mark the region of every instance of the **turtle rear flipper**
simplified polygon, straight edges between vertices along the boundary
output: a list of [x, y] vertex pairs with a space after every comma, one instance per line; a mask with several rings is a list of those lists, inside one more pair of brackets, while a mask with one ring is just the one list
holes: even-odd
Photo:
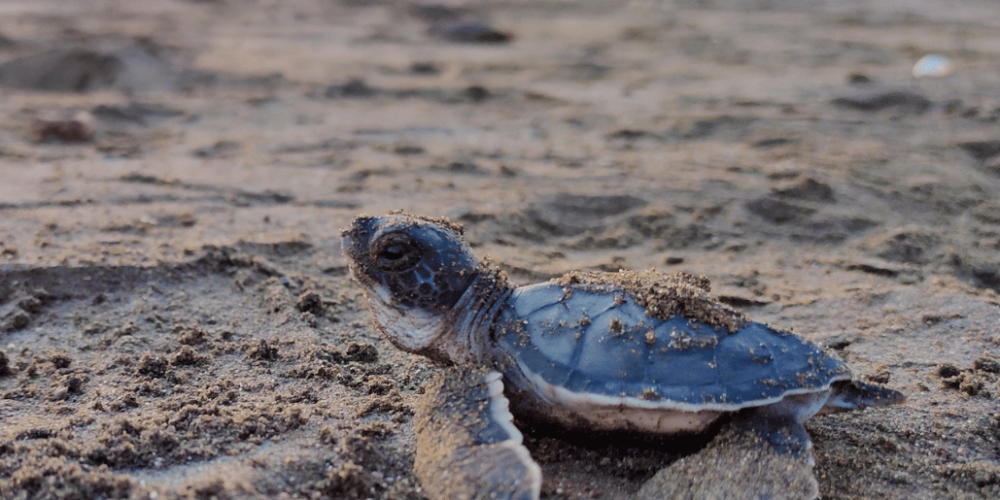
[[639, 500], [648, 500], [668, 498], [676, 500], [698, 500], [708, 498], [731, 499], [755, 498], [775, 500], [812, 500], [819, 496], [818, 483], [813, 473], [812, 441], [802, 423], [822, 407], [828, 396], [826, 392], [790, 396], [775, 404], [749, 408], [734, 414], [731, 421], [707, 447], [695, 454], [684, 458], [659, 472], [643, 486], [637, 496]]
[[415, 472], [427, 496], [432, 499], [488, 499], [537, 500], [540, 494], [541, 470], [522, 443], [522, 435], [513, 425], [506, 398], [502, 394], [503, 384], [499, 373], [469, 367], [454, 367], [436, 376], [427, 387], [416, 412], [414, 420], [417, 442]]
[[837, 382], [831, 385], [831, 396], [818, 414], [823, 415], [848, 411], [855, 411], [870, 407], [879, 407], [899, 404], [905, 401], [905, 395], [898, 391], [880, 386], [855, 380]]
[[[818, 483], [814, 475], [810, 441], [801, 424], [792, 419], [758, 419], [764, 415], [749, 413], [736, 416], [707, 447], [695, 454], [683, 458], [663, 469], [643, 485], [636, 496], [637, 500], [767, 499], [772, 500], [813, 500], [819, 497]], [[790, 445], [798, 448], [798, 453], [788, 453]]]

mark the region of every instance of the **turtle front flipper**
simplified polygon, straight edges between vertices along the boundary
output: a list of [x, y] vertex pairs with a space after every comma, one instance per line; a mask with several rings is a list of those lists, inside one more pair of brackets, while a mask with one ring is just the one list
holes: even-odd
[[414, 420], [417, 442], [415, 472], [427, 496], [433, 500], [456, 499], [486, 499], [537, 500], [540, 494], [541, 470], [522, 443], [522, 435], [513, 425], [500, 374], [477, 368], [453, 367], [436, 376], [428, 385], [417, 409]]

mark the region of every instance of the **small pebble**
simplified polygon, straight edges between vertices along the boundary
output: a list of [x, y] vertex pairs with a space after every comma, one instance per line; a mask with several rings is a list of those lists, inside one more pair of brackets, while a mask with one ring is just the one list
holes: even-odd
[[410, 72], [414, 74], [423, 75], [436, 75], [441, 72], [440, 68], [435, 64], [431, 62], [414, 62], [410, 67]]
[[64, 400], [68, 397], [69, 389], [66, 387], [60, 387], [53, 391], [50, 397], [51, 400], [56, 401]]
[[93, 138], [96, 130], [96, 121], [92, 114], [86, 111], [59, 111], [48, 113], [44, 113], [35, 118], [31, 126], [31, 137], [36, 142], [56, 141], [63, 142], [86, 142]]
[[9, 365], [9, 359], [4, 351], [0, 350], [0, 377], [5, 376], [10, 374], [11, 372]]
[[861, 93], [854, 95], [836, 98], [830, 102], [835, 106], [865, 112], [876, 112], [888, 109], [892, 109], [914, 113], [921, 113], [927, 111], [932, 104], [930, 100], [921, 94], [906, 90], [876, 90], [869, 92]]
[[349, 80], [343, 84], [330, 85], [324, 92], [324, 96], [328, 98], [367, 98], [375, 96], [379, 90], [370, 86], [362, 79], [355, 78]]
[[433, 24], [428, 31], [432, 36], [455, 43], [480, 44], [505, 44], [510, 42], [513, 37], [510, 33], [502, 32], [482, 22], [457, 20], [446, 20]]
[[470, 101], [477, 103], [481, 102], [489, 98], [491, 94], [490, 94], [489, 90], [482, 86], [478, 85], [472, 85], [462, 90], [461, 95]]
[[860, 73], [851, 73], [847, 79], [849, 84], [854, 85], [863, 85], [867, 84], [872, 83], [873, 80], [868, 76], [864, 74]]
[[951, 75], [954, 70], [953, 63], [945, 56], [934, 54], [930, 54], [923, 57], [916, 62], [911, 72], [915, 78], [932, 77], [943, 77]]

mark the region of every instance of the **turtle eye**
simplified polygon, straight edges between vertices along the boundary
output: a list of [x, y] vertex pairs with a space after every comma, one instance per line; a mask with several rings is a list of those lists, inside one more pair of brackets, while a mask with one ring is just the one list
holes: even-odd
[[383, 271], [402, 272], [410, 269], [419, 262], [422, 254], [420, 247], [409, 235], [402, 233], [394, 233], [385, 236], [378, 241], [373, 250], [373, 260], [376, 267]]

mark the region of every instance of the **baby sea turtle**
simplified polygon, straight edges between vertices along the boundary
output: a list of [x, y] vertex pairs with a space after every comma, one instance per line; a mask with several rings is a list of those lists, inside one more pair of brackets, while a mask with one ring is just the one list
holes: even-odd
[[[363, 287], [377, 326], [396, 347], [453, 366], [429, 383], [414, 420], [418, 442], [415, 472], [428, 496], [434, 499], [471, 498], [538, 499], [542, 474], [524, 446], [511, 412], [528, 421], [539, 421], [581, 430], [621, 430], [669, 435], [702, 431], [719, 418], [730, 418], [730, 426], [720, 434], [751, 437], [731, 440], [740, 449], [728, 463], [718, 461], [719, 446], [704, 462], [720, 468], [745, 467], [744, 476], [766, 476], [772, 467], [762, 454], [807, 463], [802, 486], [780, 477], [773, 487], [787, 498], [809, 498], [819, 495], [812, 472], [811, 443], [802, 423], [811, 416], [902, 402], [902, 393], [853, 380], [847, 366], [800, 337], [754, 322], [710, 297], [708, 279], [680, 273], [670, 275], [656, 272], [574, 273], [546, 282], [517, 288], [508, 283], [505, 274], [488, 261], [478, 261], [463, 239], [463, 227], [447, 220], [393, 213], [382, 217], [359, 216], [342, 233], [344, 252], [353, 276]], [[672, 497], [677, 480], [662, 478], [640, 492], [646, 498]]]

